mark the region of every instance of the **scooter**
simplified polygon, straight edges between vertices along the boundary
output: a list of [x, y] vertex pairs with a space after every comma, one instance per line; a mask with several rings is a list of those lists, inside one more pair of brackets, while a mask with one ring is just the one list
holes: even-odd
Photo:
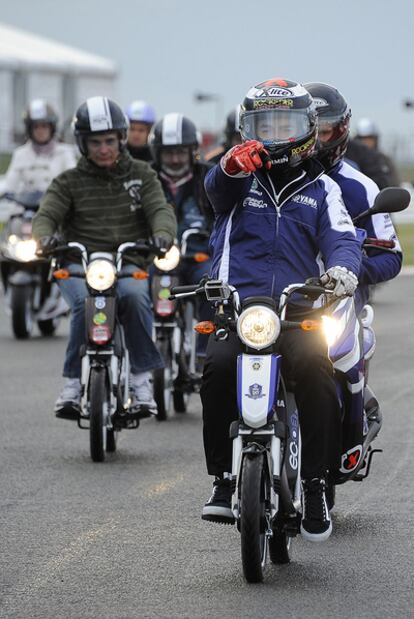
[[59, 268], [54, 258], [54, 278], [60, 280], [76, 277], [84, 278], [89, 294], [85, 302], [86, 344], [80, 351], [82, 361], [81, 370], [81, 403], [78, 411], [71, 406], [59, 416], [77, 420], [79, 428], [89, 430], [91, 459], [95, 462], [104, 462], [106, 452], [116, 451], [117, 435], [122, 429], [138, 429], [142, 412], [137, 413], [130, 410], [129, 382], [130, 368], [128, 351], [123, 327], [118, 317], [117, 308], [116, 284], [119, 279], [129, 277], [137, 280], [148, 279], [148, 273], [138, 268], [132, 271], [123, 271], [123, 258], [127, 253], [145, 255], [152, 253], [160, 257], [164, 255], [163, 251], [147, 243], [125, 243], [120, 245], [114, 258], [111, 253], [101, 252], [94, 252], [89, 255], [86, 248], [79, 243], [72, 242], [52, 250], [53, 256], [61, 256], [74, 251], [81, 255], [82, 272], [74, 273], [65, 268]]
[[[290, 391], [281, 371], [282, 359], [276, 352], [279, 335], [288, 329], [323, 330], [328, 346], [328, 355], [332, 362], [344, 419], [349, 419], [357, 434], [349, 432], [348, 440], [352, 443], [359, 431], [361, 438], [358, 445], [353, 445], [342, 455], [340, 471], [333, 471], [330, 486], [332, 504], [335, 484], [350, 480], [361, 481], [368, 476], [374, 451], [371, 446], [381, 427], [381, 417], [377, 400], [367, 384], [367, 363], [375, 350], [375, 340], [370, 321], [371, 313], [367, 310], [361, 326], [355, 311], [353, 298], [334, 298], [330, 289], [315, 282], [292, 284], [283, 290], [278, 304], [270, 297], [250, 297], [241, 304], [236, 288], [219, 280], [209, 280], [202, 285], [172, 288], [172, 299], [183, 298], [193, 295], [204, 295], [217, 309], [212, 324], [201, 324], [196, 328], [213, 334], [217, 339], [225, 341], [231, 331], [236, 331], [244, 350], [237, 358], [237, 403], [240, 417], [230, 425], [230, 437], [234, 440], [231, 477], [233, 515], [241, 536], [241, 553], [244, 576], [248, 582], [260, 582], [263, 578], [268, 553], [273, 564], [289, 563], [292, 539], [300, 532], [301, 514], [301, 445], [299, 417], [294, 394]], [[292, 295], [302, 295], [313, 301], [320, 300], [324, 313], [320, 320], [286, 321], [287, 308]], [[395, 212], [407, 207], [406, 196], [397, 189], [379, 194], [370, 212]], [[359, 416], [354, 415], [357, 404], [360, 408]], [[375, 239], [365, 239], [372, 246]]]
[[2, 281], [8, 310], [11, 315], [12, 330], [16, 338], [23, 339], [30, 337], [36, 321], [41, 334], [47, 336], [53, 335], [62, 317], [68, 315], [69, 309], [61, 295], [57, 284], [50, 280], [50, 260], [38, 257], [36, 253], [36, 243], [32, 236], [32, 220], [38, 208], [42, 192], [33, 192], [7, 197], [14, 205], [4, 232], [4, 238], [0, 248], [0, 265]]
[[186, 413], [189, 395], [199, 391], [200, 384], [199, 361], [197, 357], [197, 335], [193, 328], [197, 322], [195, 304], [191, 299], [182, 301], [170, 300], [171, 289], [181, 283], [181, 267], [194, 263], [203, 263], [209, 259], [209, 254], [200, 251], [196, 252], [189, 250], [189, 241], [205, 240], [209, 237], [208, 232], [198, 229], [187, 229], [182, 236], [180, 248], [175, 244], [162, 259], [155, 258], [151, 278], [151, 287], [154, 316], [154, 340], [164, 360], [164, 369], [154, 370], [154, 396], [158, 409], [157, 420], [162, 421], [166, 420], [171, 410], [171, 403], [176, 413]]

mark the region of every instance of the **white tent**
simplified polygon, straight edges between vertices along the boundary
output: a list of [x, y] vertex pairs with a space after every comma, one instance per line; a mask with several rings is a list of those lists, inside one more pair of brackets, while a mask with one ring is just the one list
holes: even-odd
[[78, 104], [90, 96], [99, 95], [114, 96], [117, 67], [113, 61], [17, 29], [0, 23], [0, 151], [4, 152], [11, 149], [23, 130], [21, 116], [29, 101], [36, 98], [45, 98], [57, 111], [62, 123], [67, 122], [72, 116]]

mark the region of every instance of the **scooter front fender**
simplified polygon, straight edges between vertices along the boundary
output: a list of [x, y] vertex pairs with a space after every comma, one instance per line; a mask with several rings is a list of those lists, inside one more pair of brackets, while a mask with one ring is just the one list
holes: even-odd
[[26, 271], [19, 270], [10, 275], [7, 283], [11, 286], [29, 286], [35, 284], [35, 280], [34, 275]]

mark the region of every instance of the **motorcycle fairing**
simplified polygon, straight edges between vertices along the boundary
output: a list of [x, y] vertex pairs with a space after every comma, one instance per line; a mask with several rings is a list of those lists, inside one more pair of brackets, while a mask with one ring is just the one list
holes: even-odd
[[364, 357], [367, 361], [373, 356], [376, 346], [376, 337], [374, 332], [371, 327], [363, 327], [363, 351]]
[[339, 302], [334, 306], [330, 316], [338, 322], [338, 329], [339, 335], [334, 343], [328, 346], [328, 355], [335, 369], [345, 373], [357, 364], [362, 356], [362, 352], [360, 338], [360, 325], [355, 312], [354, 299], [349, 297], [337, 301]]
[[331, 316], [339, 322], [339, 335], [334, 344], [328, 347], [328, 354], [333, 364], [335, 370], [341, 374], [344, 378], [337, 377], [337, 382], [343, 385], [341, 388], [343, 409], [341, 462], [339, 470], [341, 481], [345, 481], [359, 466], [362, 455], [363, 429], [363, 402], [365, 381], [364, 376], [364, 356], [363, 333], [358, 319], [355, 312], [354, 302], [352, 298], [346, 298], [340, 300], [333, 310]]
[[107, 326], [112, 336], [114, 332], [116, 312], [116, 297], [105, 297], [105, 307], [102, 309], [97, 308], [95, 304], [95, 298], [91, 296], [85, 299], [85, 317], [86, 335], [87, 341], [91, 341], [92, 337], [91, 336], [92, 329], [96, 326]]
[[171, 288], [179, 285], [179, 277], [175, 274], [161, 272], [157, 270], [153, 270], [151, 278], [151, 290], [154, 312], [157, 318], [163, 318], [163, 319], [172, 317], [175, 313], [177, 305], [177, 301], [168, 299], [171, 293]]
[[278, 388], [280, 375], [281, 356], [276, 354], [262, 355], [240, 354], [237, 359], [237, 394], [238, 406], [240, 415], [246, 424], [253, 428], [258, 428], [266, 425], [269, 416], [273, 415], [273, 408], [276, 402]]

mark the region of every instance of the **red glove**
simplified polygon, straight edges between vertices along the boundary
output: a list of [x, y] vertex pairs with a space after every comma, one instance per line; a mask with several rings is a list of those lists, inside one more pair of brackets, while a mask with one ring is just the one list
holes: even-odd
[[272, 168], [269, 155], [262, 143], [255, 140], [249, 140], [242, 144], [234, 146], [222, 157], [221, 162], [222, 169], [229, 175], [232, 176], [239, 174], [241, 172], [249, 174], [264, 166], [268, 169]]

